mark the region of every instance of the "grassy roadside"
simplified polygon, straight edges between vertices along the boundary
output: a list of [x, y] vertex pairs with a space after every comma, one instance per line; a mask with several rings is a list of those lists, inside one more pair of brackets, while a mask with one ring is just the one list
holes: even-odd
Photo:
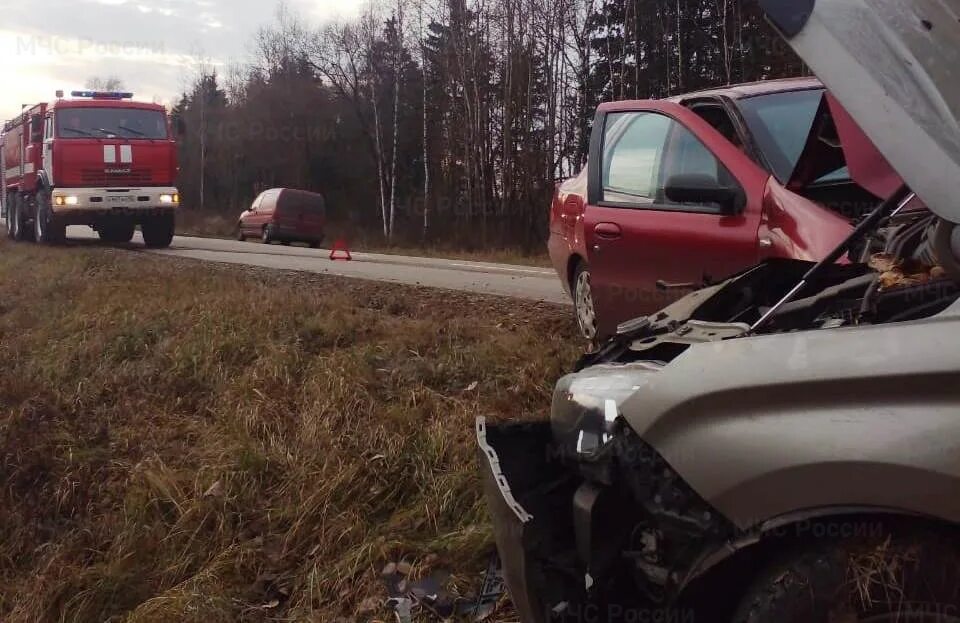
[[[398, 255], [409, 255], [470, 261], [490, 262], [539, 267], [552, 267], [551, 261], [544, 248], [542, 253], [528, 254], [518, 249], [504, 248], [496, 248], [473, 251], [435, 245], [414, 245], [386, 244], [380, 239], [369, 236], [347, 236], [352, 251], [357, 251]], [[177, 232], [181, 235], [226, 239], [235, 239], [237, 217], [214, 212], [202, 213], [185, 209], [178, 214]], [[328, 236], [327, 245], [342, 234], [336, 226], [332, 226]]]
[[11, 623], [42, 621], [296, 621], [371, 620], [377, 616], [357, 614], [364, 599], [383, 595], [376, 573], [386, 561], [405, 559], [421, 570], [432, 564], [453, 571], [455, 588], [465, 592], [476, 585], [492, 540], [479, 489], [472, 430], [474, 417], [536, 418], [547, 408], [551, 383], [569, 367], [578, 348], [568, 309], [460, 294], [321, 277], [212, 266], [103, 248], [51, 249], [2, 241], [0, 251], [0, 499], [0, 620]]

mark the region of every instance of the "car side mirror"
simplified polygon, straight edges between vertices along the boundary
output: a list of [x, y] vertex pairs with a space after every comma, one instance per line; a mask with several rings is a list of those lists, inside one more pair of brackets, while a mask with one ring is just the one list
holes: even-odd
[[665, 189], [665, 194], [668, 200], [680, 203], [715, 203], [720, 205], [722, 213], [728, 215], [734, 215], [742, 213], [746, 206], [746, 196], [743, 190], [738, 186], [723, 186], [713, 177], [701, 174], [680, 174], [669, 177]]

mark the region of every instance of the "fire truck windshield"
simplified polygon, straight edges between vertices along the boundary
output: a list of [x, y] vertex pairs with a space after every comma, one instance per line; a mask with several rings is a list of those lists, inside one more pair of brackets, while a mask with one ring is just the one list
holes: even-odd
[[169, 137], [165, 115], [161, 111], [127, 108], [67, 108], [57, 112], [57, 136], [64, 139], [85, 138], [165, 139]]

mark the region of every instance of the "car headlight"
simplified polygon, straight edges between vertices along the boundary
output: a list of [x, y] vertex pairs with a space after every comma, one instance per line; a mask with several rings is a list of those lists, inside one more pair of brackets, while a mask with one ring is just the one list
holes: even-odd
[[53, 203], [55, 206], [76, 205], [79, 203], [79, 198], [76, 196], [57, 195], [53, 197]]
[[164, 204], [179, 204], [179, 194], [176, 193], [172, 194], [160, 194], [160, 202]]
[[551, 412], [551, 422], [554, 440], [566, 455], [577, 456], [591, 455], [611, 441], [616, 431], [621, 404], [645, 385], [652, 374], [662, 368], [659, 364], [640, 362], [624, 365], [600, 365], [589, 368], [579, 373], [569, 375], [560, 380], [555, 388]]

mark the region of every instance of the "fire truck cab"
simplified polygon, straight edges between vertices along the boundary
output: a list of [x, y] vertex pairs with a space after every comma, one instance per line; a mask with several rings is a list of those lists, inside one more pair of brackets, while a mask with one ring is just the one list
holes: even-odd
[[176, 144], [164, 106], [130, 101], [133, 95], [129, 93], [74, 91], [71, 99], [63, 99], [61, 91], [55, 103], [35, 105], [4, 125], [0, 140], [0, 207], [6, 220], [8, 236], [15, 240], [35, 240], [46, 244], [64, 241], [67, 225], [87, 225], [96, 230], [102, 240], [115, 243], [130, 242], [138, 225], [148, 247], [169, 247], [174, 234], [175, 213], [180, 201], [175, 182], [177, 173]]

